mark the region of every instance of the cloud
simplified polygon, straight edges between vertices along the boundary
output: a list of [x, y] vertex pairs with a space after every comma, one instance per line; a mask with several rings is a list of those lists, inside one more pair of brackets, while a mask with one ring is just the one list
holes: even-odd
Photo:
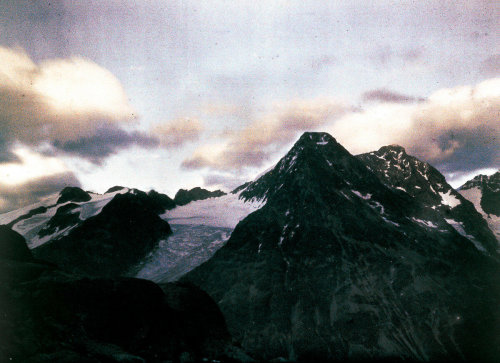
[[418, 101], [420, 102], [424, 100], [423, 98], [418, 98], [411, 96], [406, 95], [396, 92], [392, 91], [382, 88], [378, 89], [372, 90], [363, 93], [362, 97], [363, 101], [373, 101], [393, 103], [410, 103]]
[[415, 104], [382, 103], [374, 105], [362, 111], [346, 115], [326, 128], [341, 143], [353, 153], [367, 152], [388, 144], [397, 143], [405, 147], [409, 153], [429, 162], [444, 172], [466, 172], [481, 168], [498, 168], [500, 151], [500, 133], [498, 120], [500, 116], [500, 77], [482, 82], [474, 86], [465, 86], [440, 90], [430, 95], [426, 101]]
[[117, 126], [108, 124], [97, 128], [91, 136], [79, 138], [80, 139], [66, 141], [54, 140], [53, 145], [58, 149], [69, 155], [80, 156], [85, 155], [85, 158], [96, 164], [100, 164], [102, 160], [116, 152], [117, 150], [126, 148], [133, 145], [136, 145], [148, 148], [156, 147], [161, 143], [159, 138], [140, 131], [126, 131]]
[[500, 54], [496, 54], [489, 57], [482, 62], [480, 66], [480, 73], [490, 77], [495, 77], [500, 75]]
[[226, 175], [220, 174], [209, 174], [203, 177], [204, 185], [207, 187], [217, 188], [229, 191], [233, 190], [244, 183], [248, 181], [240, 177], [235, 176], [231, 174]]
[[47, 176], [39, 177], [20, 184], [13, 185], [0, 182], [0, 213], [9, 211], [35, 203], [52, 194], [58, 192], [67, 186], [80, 186], [80, 183], [73, 173], [69, 172], [65, 172]]
[[200, 120], [188, 118], [179, 118], [181, 119], [176, 119], [164, 124], [159, 125], [153, 128], [151, 132], [154, 136], [158, 138], [160, 145], [166, 148], [178, 147], [190, 141], [197, 141], [203, 131], [203, 126]]
[[[135, 120], [136, 116], [120, 83], [114, 75], [90, 60], [79, 57], [46, 60], [36, 65], [23, 50], [0, 47], [0, 133], [3, 137], [0, 141], [0, 148], [7, 151], [17, 143], [36, 147], [43, 143], [50, 143], [57, 149], [62, 145], [68, 145], [97, 137], [100, 130], [120, 129], [122, 125], [129, 124]], [[97, 160], [96, 155], [84, 149], [79, 149], [79, 156]], [[123, 144], [112, 144], [116, 139], [110, 138], [108, 150]], [[3, 157], [4, 161], [9, 161], [12, 157]]]
[[246, 167], [260, 167], [275, 153], [285, 145], [289, 144], [297, 137], [298, 133], [316, 128], [343, 114], [349, 109], [344, 103], [337, 100], [325, 99], [316, 99], [312, 100], [296, 100], [285, 103], [274, 104], [271, 111], [263, 115], [241, 130], [226, 133], [226, 138], [225, 142], [202, 146], [189, 158], [181, 164], [185, 169], [198, 169], [206, 167], [215, 170], [225, 171], [232, 170], [240, 170]]

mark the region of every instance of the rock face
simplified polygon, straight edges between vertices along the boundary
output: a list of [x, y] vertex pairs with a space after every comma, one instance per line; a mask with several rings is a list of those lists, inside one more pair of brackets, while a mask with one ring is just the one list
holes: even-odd
[[77, 187], [66, 187], [61, 191], [60, 196], [57, 202], [57, 204], [59, 204], [64, 203], [68, 201], [79, 202], [84, 202], [88, 201], [92, 198], [91, 197], [88, 193]]
[[189, 190], [180, 189], [176, 194], [174, 198], [175, 203], [180, 206], [185, 205], [193, 201], [202, 200], [215, 197], [219, 197], [227, 194], [221, 191], [222, 190], [210, 191], [206, 190], [199, 187], [194, 188]]
[[495, 234], [500, 243], [500, 172], [497, 172], [491, 176], [479, 175], [462, 185], [458, 190], [461, 195], [472, 202], [477, 210], [487, 222], [491, 229]]
[[[117, 276], [125, 273], [132, 266], [136, 264], [157, 246], [159, 240], [167, 238], [171, 233], [170, 225], [158, 216], [162, 209], [161, 203], [142, 192], [118, 194], [104, 207], [100, 213], [87, 219], [63, 237], [46, 243], [32, 250], [36, 257], [55, 263], [65, 270], [95, 276]], [[53, 233], [55, 228], [65, 228], [67, 223], [74, 223], [78, 218], [78, 210], [75, 211], [76, 205], [66, 204], [57, 209], [56, 213], [47, 224], [48, 233]]]
[[29, 261], [33, 259], [33, 257], [30, 251], [26, 245], [25, 241], [23, 237], [6, 226], [0, 224], [0, 258], [5, 259], [19, 261]]
[[[230, 338], [222, 315], [213, 301], [204, 293], [193, 286], [184, 284], [166, 284], [161, 287], [146, 280], [124, 278], [102, 279], [90, 279], [62, 272], [53, 266], [34, 260], [26, 254], [27, 248], [20, 248], [21, 236], [2, 227], [0, 231], [0, 244], [2, 248], [0, 259], [0, 362], [149, 362], [178, 361], [182, 358], [190, 358], [200, 362], [203, 358], [220, 360], [229, 346]], [[13, 254], [2, 251], [21, 251]]]
[[230, 332], [245, 349], [261, 359], [283, 358], [294, 360], [384, 359], [389, 358], [427, 360], [494, 359], [499, 353], [500, 340], [496, 330], [500, 323], [498, 306], [500, 269], [497, 254], [480, 250], [446, 221], [441, 211], [432, 208], [428, 202], [384, 184], [359, 158], [353, 157], [327, 133], [306, 133], [272, 170], [247, 186], [241, 193], [241, 197], [250, 200], [265, 200], [266, 204], [239, 223], [227, 243], [208, 261], [186, 275], [181, 281], [190, 281], [209, 293], [218, 304], [226, 318]]
[[444, 176], [437, 170], [429, 164], [407, 154], [402, 146], [392, 145], [383, 147], [376, 151], [356, 156], [365, 163], [371, 171], [375, 173], [383, 183], [390, 187], [407, 193], [425, 205], [435, 210], [462, 235], [470, 240], [480, 249], [495, 253], [498, 248], [498, 242], [483, 218], [475, 209], [473, 204], [452, 188], [446, 181]]

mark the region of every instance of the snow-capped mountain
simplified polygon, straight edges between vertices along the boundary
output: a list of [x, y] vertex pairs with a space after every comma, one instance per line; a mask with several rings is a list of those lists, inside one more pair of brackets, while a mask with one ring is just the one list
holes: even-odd
[[[199, 188], [182, 194], [181, 202], [187, 204], [179, 206], [166, 195], [152, 191], [146, 193], [138, 190], [115, 186], [102, 195], [85, 191], [75, 187], [69, 187], [39, 203], [14, 211], [0, 215], [0, 224], [5, 224], [25, 237], [29, 246], [37, 257], [46, 259], [72, 271], [94, 275], [107, 275], [125, 274], [149, 279], [158, 282], [173, 281], [208, 259], [223, 245], [238, 222], [259, 207], [259, 203], [246, 202], [239, 198], [239, 193], [219, 196], [219, 192], [212, 192]], [[185, 196], [193, 201], [187, 202]]]
[[499, 249], [499, 245], [487, 224], [471, 203], [447, 183], [445, 177], [436, 169], [429, 164], [407, 154], [403, 147], [396, 145], [382, 147], [377, 151], [356, 156], [365, 163], [371, 171], [375, 173], [383, 183], [394, 189], [407, 193], [425, 205], [435, 210], [452, 226], [461, 234], [475, 244], [479, 249], [494, 252]]
[[[491, 358], [497, 356], [500, 343], [496, 330], [500, 315], [498, 307], [500, 266], [495, 250], [491, 250], [489, 242], [464, 237], [447, 219], [434, 199], [424, 201], [381, 180], [362, 160], [351, 155], [329, 135], [324, 133], [305, 133], [271, 171], [240, 189], [240, 198], [264, 204], [239, 223], [224, 246], [210, 259], [180, 279], [194, 283], [210, 294], [219, 305], [227, 321], [230, 332], [246, 349], [260, 359], [283, 358], [293, 360], [392, 358], [421, 360]], [[444, 197], [450, 205], [458, 198], [442, 184], [444, 189], [436, 190], [441, 205]]]
[[490, 176], [482, 175], [478, 175], [457, 189], [461, 195], [473, 203], [476, 209], [483, 217], [487, 222], [491, 229], [495, 234], [498, 240], [500, 241], [500, 171]]

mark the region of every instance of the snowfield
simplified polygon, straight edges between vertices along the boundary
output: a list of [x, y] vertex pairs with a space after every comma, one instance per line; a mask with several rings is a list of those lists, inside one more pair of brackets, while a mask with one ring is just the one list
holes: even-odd
[[459, 190], [459, 193], [465, 198], [474, 204], [474, 206], [476, 209], [483, 217], [487, 222], [490, 228], [497, 238], [500, 243], [500, 217], [493, 214], [488, 214], [484, 212], [481, 206], [482, 190], [478, 187], [468, 189], [464, 190]]
[[61, 204], [56, 204], [60, 194], [54, 194], [43, 201], [11, 212], [0, 215], [0, 224], [7, 224], [37, 208], [46, 206], [47, 210], [43, 213], [36, 214], [29, 218], [23, 219], [15, 223], [11, 228], [25, 237], [27, 244], [30, 249], [37, 247], [55, 238], [64, 236], [76, 226], [71, 226], [62, 230], [57, 230], [52, 234], [41, 237], [37, 234], [45, 227], [47, 222], [54, 216], [59, 208], [70, 203], [78, 204], [79, 206], [72, 211], [76, 212], [80, 212], [79, 219], [83, 221], [100, 213], [103, 207], [113, 199], [115, 195], [127, 193], [131, 190], [126, 188], [111, 193], [101, 194], [89, 193], [91, 200], [84, 202], [73, 202], [69, 201]]
[[249, 214], [263, 207], [264, 201], [250, 201], [246, 202], [239, 198], [239, 194], [228, 194], [220, 197], [191, 202], [184, 206], [180, 206], [168, 211], [159, 217], [166, 220], [171, 224], [194, 225], [203, 225], [217, 227], [234, 229], [237, 224]]

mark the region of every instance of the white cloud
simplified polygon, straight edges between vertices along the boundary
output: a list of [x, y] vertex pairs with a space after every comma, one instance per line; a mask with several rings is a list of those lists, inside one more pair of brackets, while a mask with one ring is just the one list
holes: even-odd
[[19, 158], [20, 162], [15, 162], [3, 164], [0, 164], [0, 184], [13, 186], [19, 184], [25, 183], [30, 180], [62, 173], [69, 171], [66, 165], [58, 158], [45, 156], [32, 152], [26, 148], [18, 148], [13, 151]]
[[123, 88], [117, 78], [108, 71], [90, 60], [79, 57], [73, 57], [69, 59], [54, 59], [35, 64], [23, 50], [0, 47], [0, 118], [2, 122], [0, 126], [2, 149], [10, 149], [14, 143], [18, 142], [28, 145], [37, 145], [43, 142], [55, 142], [64, 143], [78, 140], [83, 137], [92, 137], [98, 128], [104, 125], [118, 125], [135, 120], [135, 115]]
[[426, 101], [415, 104], [404, 104], [384, 103], [369, 107], [362, 111], [346, 115], [324, 129], [329, 132], [342, 144], [353, 153], [367, 152], [388, 144], [396, 143], [406, 147], [409, 153], [447, 170], [465, 171], [474, 168], [498, 166], [500, 149], [499, 127], [500, 111], [500, 78], [484, 81], [474, 86], [465, 86], [439, 90], [430, 95]]

